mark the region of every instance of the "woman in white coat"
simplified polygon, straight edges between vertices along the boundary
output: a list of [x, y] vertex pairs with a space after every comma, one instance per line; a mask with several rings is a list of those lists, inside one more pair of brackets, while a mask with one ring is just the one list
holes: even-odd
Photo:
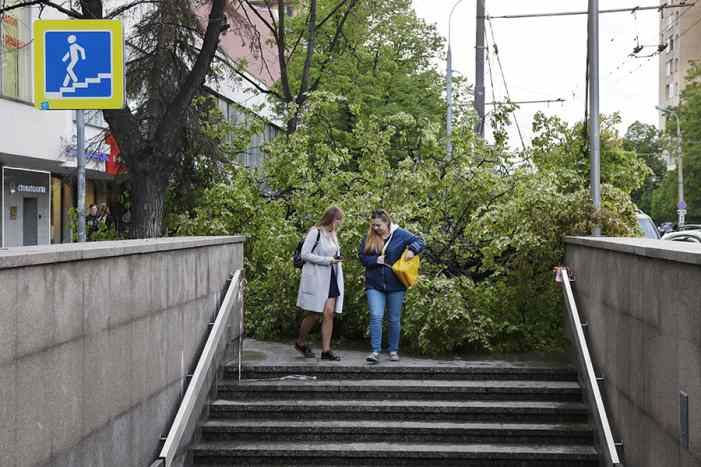
[[299, 335], [294, 345], [295, 349], [309, 359], [315, 356], [311, 349], [305, 342], [307, 335], [323, 314], [322, 331], [322, 347], [321, 360], [339, 361], [340, 357], [331, 351], [331, 340], [333, 329], [334, 314], [342, 312], [344, 289], [341, 252], [337, 236], [337, 230], [342, 221], [343, 213], [340, 208], [332, 207], [327, 210], [317, 225], [313, 226], [306, 235], [301, 252], [301, 257], [304, 261], [298, 295], [297, 306], [308, 312], [300, 325]]

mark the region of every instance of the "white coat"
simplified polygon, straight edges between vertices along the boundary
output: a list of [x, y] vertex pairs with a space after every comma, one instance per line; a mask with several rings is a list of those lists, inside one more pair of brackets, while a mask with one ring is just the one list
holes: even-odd
[[[321, 313], [328, 298], [331, 275], [331, 267], [334, 267], [338, 283], [339, 295], [336, 300], [335, 313], [342, 313], [344, 290], [344, 283], [341, 263], [332, 264], [330, 259], [341, 251], [334, 235], [323, 228], [312, 227], [307, 234], [301, 250], [301, 258], [305, 261], [302, 272], [298, 294], [297, 306], [305, 310]], [[319, 243], [312, 253], [319, 230]]]

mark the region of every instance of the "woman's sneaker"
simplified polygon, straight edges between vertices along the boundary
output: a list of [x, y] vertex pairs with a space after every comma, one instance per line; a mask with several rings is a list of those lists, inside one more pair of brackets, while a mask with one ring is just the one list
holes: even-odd
[[398, 352], [391, 352], [390, 351], [389, 356], [390, 361], [394, 362], [398, 362], [400, 360]]
[[341, 361], [341, 357], [335, 354], [331, 351], [322, 351], [321, 356], [321, 360], [337, 361]]
[[366, 361], [371, 364], [375, 364], [379, 363], [379, 354], [376, 352], [372, 352], [366, 357]]
[[305, 358], [313, 358], [316, 356], [315, 355], [311, 348], [307, 345], [301, 345], [297, 342], [295, 342], [294, 347], [297, 351], [301, 353]]

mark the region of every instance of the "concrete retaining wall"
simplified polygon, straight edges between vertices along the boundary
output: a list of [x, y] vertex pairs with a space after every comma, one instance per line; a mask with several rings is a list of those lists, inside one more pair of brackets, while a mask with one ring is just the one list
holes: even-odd
[[243, 267], [243, 237], [197, 237], [91, 243], [19, 248], [0, 251], [0, 466], [81, 466], [146, 466], [155, 458], [160, 447], [159, 438], [166, 433], [182, 394], [185, 374], [193, 367], [193, 360], [203, 342], [209, 322], [219, 306], [226, 279], [234, 271]]
[[[574, 286], [576, 301], [585, 321], [589, 323], [589, 341], [597, 373], [605, 375], [604, 391], [608, 413], [613, 422], [614, 434], [624, 442], [624, 461], [626, 466], [647, 467], [701, 466], [701, 248], [697, 245], [678, 242], [640, 239], [572, 238], [567, 240], [566, 265], [574, 270], [576, 279]], [[689, 449], [680, 445], [680, 390], [688, 394], [689, 408]]]

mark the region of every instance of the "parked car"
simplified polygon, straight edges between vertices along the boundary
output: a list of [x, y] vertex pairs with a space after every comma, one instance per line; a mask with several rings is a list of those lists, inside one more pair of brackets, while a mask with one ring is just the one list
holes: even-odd
[[643, 237], [653, 239], [660, 239], [660, 235], [656, 226], [652, 219], [646, 214], [642, 210], [637, 210], [636, 215], [640, 231], [640, 236]]
[[661, 238], [664, 240], [680, 241], [684, 242], [697, 243], [701, 243], [701, 229], [694, 230], [682, 230], [666, 234]]
[[674, 224], [671, 222], [663, 222], [658, 228], [660, 235], [664, 235], [668, 233], [672, 232], [676, 229], [675, 228]]

